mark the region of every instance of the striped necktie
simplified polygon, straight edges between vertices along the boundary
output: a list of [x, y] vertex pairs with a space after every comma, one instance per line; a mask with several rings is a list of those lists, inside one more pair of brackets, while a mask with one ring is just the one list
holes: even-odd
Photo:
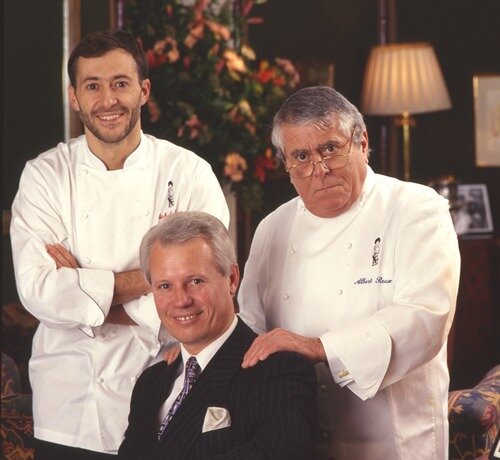
[[172, 406], [163, 420], [158, 432], [158, 440], [160, 440], [166, 429], [169, 423], [183, 401], [199, 375], [201, 373], [201, 369], [195, 357], [191, 357], [186, 361], [185, 372], [185, 378], [183, 387], [181, 392], [179, 393]]

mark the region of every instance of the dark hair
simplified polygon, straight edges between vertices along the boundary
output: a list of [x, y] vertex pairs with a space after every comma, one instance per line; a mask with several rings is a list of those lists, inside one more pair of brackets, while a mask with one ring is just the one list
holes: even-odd
[[137, 69], [140, 83], [148, 77], [149, 71], [146, 57], [144, 52], [137, 40], [129, 33], [123, 30], [118, 29], [91, 33], [81, 40], [79, 44], [73, 50], [68, 60], [67, 68], [70, 81], [73, 88], [76, 83], [76, 69], [78, 58], [82, 57], [87, 58], [99, 57], [114, 49], [122, 49], [133, 57], [137, 65]]

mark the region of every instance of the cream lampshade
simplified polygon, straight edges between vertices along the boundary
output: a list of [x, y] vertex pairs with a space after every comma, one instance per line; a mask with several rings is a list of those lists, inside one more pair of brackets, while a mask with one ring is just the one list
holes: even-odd
[[380, 45], [372, 48], [369, 57], [364, 78], [361, 106], [365, 115], [401, 115], [400, 124], [403, 128], [403, 141], [404, 175], [405, 180], [410, 179], [410, 126], [415, 125], [411, 115], [442, 110], [451, 108], [451, 104], [442, 73], [433, 49], [431, 45], [426, 43], [402, 43], [398, 44]]

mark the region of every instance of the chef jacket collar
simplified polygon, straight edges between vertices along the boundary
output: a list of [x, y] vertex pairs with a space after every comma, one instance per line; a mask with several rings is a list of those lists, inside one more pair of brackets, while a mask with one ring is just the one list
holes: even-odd
[[[138, 147], [126, 158], [123, 169], [146, 163], [147, 158], [147, 140], [142, 131], [141, 132], [141, 138]], [[90, 167], [95, 169], [106, 170], [106, 166], [102, 160], [92, 153], [88, 145], [86, 137], [82, 135], [83, 139], [83, 163]]]

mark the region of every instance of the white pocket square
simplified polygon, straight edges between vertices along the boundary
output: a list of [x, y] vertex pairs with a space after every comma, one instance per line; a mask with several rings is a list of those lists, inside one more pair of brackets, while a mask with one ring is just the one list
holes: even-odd
[[231, 426], [231, 419], [229, 411], [227, 409], [219, 407], [208, 407], [204, 420], [202, 431], [203, 433], [224, 428]]

